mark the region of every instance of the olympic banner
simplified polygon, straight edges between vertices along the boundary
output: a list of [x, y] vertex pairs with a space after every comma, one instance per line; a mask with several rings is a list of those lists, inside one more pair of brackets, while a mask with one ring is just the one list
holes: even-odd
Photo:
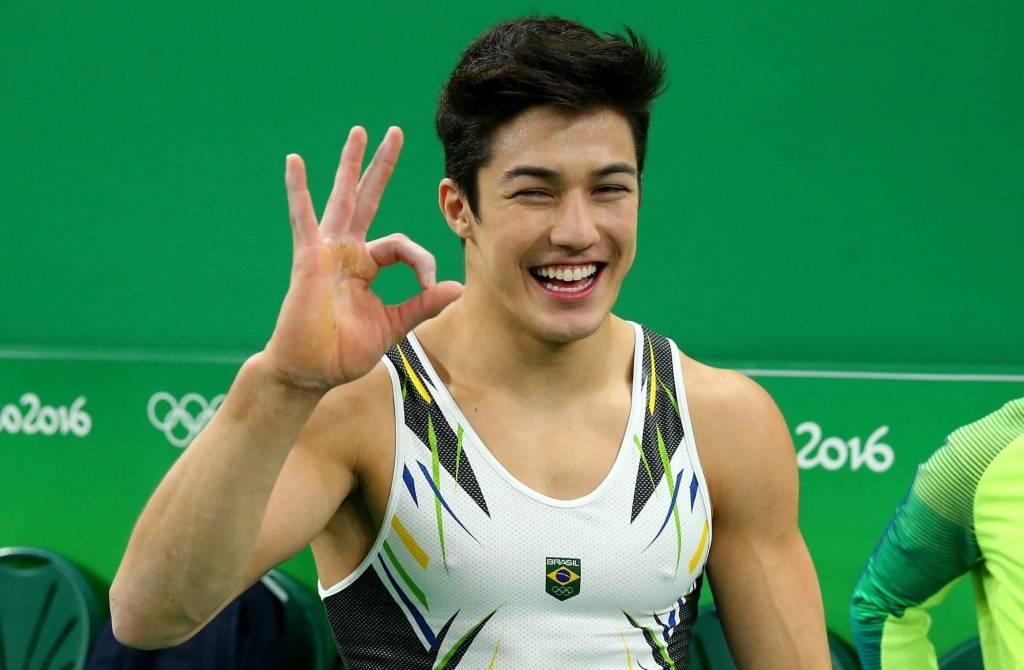
[[[42, 360], [0, 358], [0, 546], [27, 545], [52, 549], [109, 580], [113, 577], [135, 520], [164, 473], [218, 410], [241, 361], [159, 360]], [[1012, 398], [1024, 396], [1024, 378], [824, 373], [748, 370], [750, 374], [772, 394], [790, 425], [801, 478], [800, 523], [821, 580], [829, 628], [848, 637], [847, 604], [860, 570], [908, 488], [917, 465], [942, 444], [947, 433], [994, 410]], [[963, 582], [936, 611], [932, 635], [941, 651], [976, 633], [970, 587]], [[308, 549], [285, 565], [285, 571], [314, 586], [315, 570]]]
[[[134, 360], [120, 361], [0, 359], [0, 520], [0, 546], [23, 545], [50, 548], [110, 581], [115, 573], [133, 524], [162, 476], [217, 410], [237, 371], [241, 361]], [[308, 550], [285, 566], [285, 570], [312, 585], [316, 574]]]

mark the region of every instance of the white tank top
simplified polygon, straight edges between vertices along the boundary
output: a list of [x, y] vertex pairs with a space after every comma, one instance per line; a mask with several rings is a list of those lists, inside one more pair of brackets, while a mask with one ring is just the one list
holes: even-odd
[[556, 668], [560, 670], [687, 668], [690, 635], [711, 540], [710, 502], [693, 440], [677, 349], [673, 342], [633, 323], [636, 334], [631, 411], [618, 456], [604, 481], [588, 495], [574, 500], [552, 499], [518, 482], [487, 450], [432, 368], [413, 333], [383, 357], [393, 381], [397, 426], [396, 463], [384, 524], [368, 556], [347, 579], [320, 592], [342, 657], [352, 670], [465, 668], [475, 670]]

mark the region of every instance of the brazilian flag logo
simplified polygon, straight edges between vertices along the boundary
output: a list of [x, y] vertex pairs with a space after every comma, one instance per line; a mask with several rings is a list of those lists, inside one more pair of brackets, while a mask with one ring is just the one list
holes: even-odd
[[547, 593], [562, 601], [580, 594], [581, 584], [581, 564], [579, 558], [567, 558], [547, 557], [546, 562], [546, 589]]

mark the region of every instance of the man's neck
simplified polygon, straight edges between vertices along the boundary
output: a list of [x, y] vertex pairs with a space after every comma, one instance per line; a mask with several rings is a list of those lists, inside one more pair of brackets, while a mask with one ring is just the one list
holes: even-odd
[[438, 317], [420, 326], [416, 332], [446, 385], [454, 378], [464, 384], [499, 389], [526, 402], [540, 400], [557, 404], [559, 397], [585, 395], [597, 391], [610, 381], [626, 374], [631, 360], [633, 333], [628, 324], [609, 314], [595, 332], [582, 339], [569, 342], [556, 342], [545, 339], [503, 314], [500, 307], [486, 305], [486, 301], [472, 301], [464, 297], [449, 307]]

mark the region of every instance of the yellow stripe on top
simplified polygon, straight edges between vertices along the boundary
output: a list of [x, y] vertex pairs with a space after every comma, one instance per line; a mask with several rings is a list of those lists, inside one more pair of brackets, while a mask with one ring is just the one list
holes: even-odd
[[654, 415], [656, 397], [657, 381], [657, 374], [656, 370], [655, 357], [652, 344], [649, 335], [647, 338], [649, 349], [651, 368], [651, 377], [649, 397], [649, 414]]
[[698, 565], [700, 558], [706, 545], [709, 528], [708, 523], [706, 520], [705, 522], [701, 538], [698, 546], [689, 564], [689, 572], [692, 574]]
[[503, 627], [500, 635], [493, 655], [490, 663], [487, 670], [494, 670], [496, 660], [500, 647], [505, 630]]
[[418, 563], [423, 570], [427, 569], [429, 562], [429, 557], [423, 549], [418, 544], [408, 531], [396, 516], [393, 516], [391, 522], [392, 527], [409, 552]]
[[634, 670], [634, 667], [632, 663], [631, 655], [629, 647], [621, 631], [620, 632], [620, 637], [621, 637], [626, 650], [627, 660], [627, 665], [630, 670]]
[[412, 368], [405, 355], [400, 344], [395, 348], [397, 348], [404, 365], [406, 371], [416, 390], [428, 404], [432, 402], [432, 399], [418, 376]]

